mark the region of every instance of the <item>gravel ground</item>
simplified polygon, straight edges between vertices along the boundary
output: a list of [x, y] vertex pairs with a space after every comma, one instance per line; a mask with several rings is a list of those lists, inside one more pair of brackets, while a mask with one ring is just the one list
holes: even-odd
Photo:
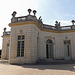
[[75, 64], [69, 64], [55, 65], [12, 65], [5, 63], [0, 63], [0, 75], [75, 75]]

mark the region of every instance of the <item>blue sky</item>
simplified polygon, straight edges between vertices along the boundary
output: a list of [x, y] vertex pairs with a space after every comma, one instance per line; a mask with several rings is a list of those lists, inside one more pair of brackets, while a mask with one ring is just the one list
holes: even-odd
[[[27, 9], [31, 8], [33, 11], [34, 9], [37, 10], [37, 14], [36, 15], [38, 19], [40, 15], [41, 16], [42, 16], [43, 23], [51, 25], [54, 25], [56, 20], [60, 21], [61, 23], [61, 25], [69, 25], [73, 24], [70, 22], [73, 20], [75, 20], [75, 7], [74, 9], [75, 5], [75, 0], [0, 0], [0, 31], [1, 29], [0, 35], [1, 37], [2, 35], [4, 26], [5, 28], [6, 26], [8, 32], [10, 30], [10, 27], [7, 25], [10, 23], [12, 15], [11, 17], [11, 15], [13, 11], [16, 11], [17, 13], [16, 17], [17, 16], [24, 16], [28, 14]], [[0, 36], [0, 47], [1, 49], [2, 43], [2, 39]]]
[[75, 19], [75, 8], [74, 10], [75, 4], [74, 5], [75, 1], [73, 0], [44, 0], [44, 3], [42, 3], [42, 0], [40, 0], [41, 4], [40, 3], [39, 7], [42, 11], [42, 13], [41, 11], [44, 22], [46, 22], [50, 24], [54, 24], [55, 19], [56, 20], [61, 21], [62, 26], [63, 25], [65, 25], [72, 24], [70, 23], [72, 19]]

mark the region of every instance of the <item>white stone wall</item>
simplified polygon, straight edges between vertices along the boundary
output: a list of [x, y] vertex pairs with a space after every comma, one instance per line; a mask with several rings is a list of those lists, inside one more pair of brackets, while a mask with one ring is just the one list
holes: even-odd
[[[75, 57], [75, 32], [71, 32], [73, 33], [63, 33], [61, 34], [62, 40], [62, 41], [66, 40], [70, 40], [71, 42], [71, 55], [73, 56], [71, 56], [74, 61]], [[67, 38], [66, 39], [66, 37], [67, 37]], [[62, 44], [62, 46], [63, 46], [63, 45]], [[64, 51], [64, 50], [63, 49], [63, 51]]]
[[[11, 42], [10, 47], [11, 51], [10, 52], [10, 56], [9, 63], [21, 63], [21, 60], [18, 60], [22, 58], [21, 57], [17, 57], [17, 36], [20, 35], [25, 35], [25, 39], [24, 42], [25, 40], [24, 51], [24, 58], [21, 59], [24, 59], [22, 63], [31, 63], [36, 62], [37, 58], [37, 37], [38, 33], [35, 28], [34, 25], [25, 25], [23, 26], [16, 26], [11, 28]], [[21, 31], [21, 32], [20, 33], [20, 31]]]
[[71, 42], [71, 51], [72, 59], [75, 59], [75, 32], [69, 33], [58, 33], [46, 32], [40, 31], [39, 36], [39, 42], [38, 47], [39, 45], [38, 50], [39, 50], [38, 53], [38, 57], [41, 59], [45, 59], [46, 57], [46, 39], [51, 39], [53, 41], [54, 47], [54, 59], [64, 59], [64, 52], [65, 54], [64, 47], [64, 41], [66, 40], [70, 40]]
[[39, 33], [39, 37], [38, 41], [39, 39], [38, 46], [39, 46], [38, 49], [38, 55], [39, 59], [46, 59], [46, 41], [49, 39], [51, 39], [53, 42], [54, 56], [55, 58], [56, 52], [55, 54], [56, 51], [54, 50], [57, 50], [56, 47], [57, 49], [56, 44], [56, 38], [54, 38], [58, 35], [56, 33], [48, 32], [40, 31]]
[[2, 49], [1, 58], [2, 59], [7, 59], [7, 44], [9, 43], [10, 46], [10, 37], [9, 36], [7, 37], [3, 37]]
[[[75, 32], [67, 33], [57, 33], [49, 32], [41, 31], [36, 25], [30, 24], [26, 24], [28, 25], [16, 26], [11, 27], [11, 33], [10, 37], [4, 37], [3, 40], [2, 55], [2, 59], [5, 58], [6, 58], [6, 46], [9, 40], [10, 40], [10, 54], [9, 63], [16, 63], [20, 64], [29, 63], [35, 63], [36, 61], [41, 59], [42, 60], [46, 59], [46, 41], [49, 39], [51, 39], [53, 42], [54, 58], [55, 59], [64, 59], [64, 51], [65, 53], [64, 48], [64, 40], [70, 40], [71, 42], [71, 55], [73, 56], [71, 56], [74, 61], [75, 57]], [[25, 35], [25, 39], [24, 42], [25, 40], [24, 51], [24, 57], [17, 57], [17, 36], [20, 35]]]

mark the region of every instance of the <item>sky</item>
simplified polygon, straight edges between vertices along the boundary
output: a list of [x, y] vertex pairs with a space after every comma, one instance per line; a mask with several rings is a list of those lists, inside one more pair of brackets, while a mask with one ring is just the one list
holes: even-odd
[[2, 37], [1, 37], [3, 33], [3, 29], [6, 27], [8, 32], [9, 30], [10, 32], [10, 28], [11, 29], [8, 25], [11, 21], [12, 16], [11, 15], [13, 11], [16, 11], [17, 13], [16, 17], [23, 16], [29, 15], [28, 14], [27, 10], [29, 9], [29, 8], [33, 10], [37, 10], [37, 14], [36, 15], [38, 19], [40, 15], [41, 17], [42, 15], [42, 20], [44, 24], [54, 25], [56, 20], [60, 22], [61, 22], [61, 26], [66, 25], [72, 25], [71, 21], [74, 20], [75, 20], [75, 0], [0, 0], [0, 31], [1, 29], [0, 34], [0, 50], [2, 47]]

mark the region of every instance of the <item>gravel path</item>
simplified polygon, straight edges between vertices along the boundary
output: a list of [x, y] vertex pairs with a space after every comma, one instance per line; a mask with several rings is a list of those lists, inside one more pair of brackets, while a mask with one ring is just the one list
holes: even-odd
[[69, 64], [55, 65], [12, 65], [5, 63], [0, 63], [0, 75], [75, 75], [75, 64]]

